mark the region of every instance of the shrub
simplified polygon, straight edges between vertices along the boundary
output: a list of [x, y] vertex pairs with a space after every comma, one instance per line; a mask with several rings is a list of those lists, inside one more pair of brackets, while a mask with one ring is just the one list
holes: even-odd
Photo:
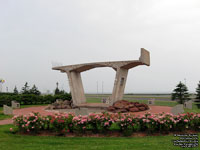
[[[55, 131], [60, 134], [63, 134], [67, 132], [73, 132], [73, 127], [72, 120], [74, 116], [72, 113], [68, 113], [70, 114], [58, 114], [49, 116], [48, 118], [50, 118], [49, 121], [49, 122], [52, 126], [52, 127], [54, 130]], [[49, 124], [48, 126], [50, 126]]]
[[16, 116], [13, 118], [14, 122], [15, 125], [18, 126], [19, 130], [23, 132], [29, 132], [36, 133], [43, 128], [44, 124], [42, 117], [38, 114], [40, 113], [30, 113], [29, 116], [22, 116], [24, 115], [20, 116], [16, 117]]
[[11, 101], [14, 100], [18, 102], [22, 105], [26, 105], [39, 104], [50, 104], [56, 101], [56, 99], [69, 100], [71, 100], [71, 94], [65, 93], [66, 94], [57, 95], [51, 96], [53, 95], [43, 95], [27, 94], [9, 94], [5, 93], [7, 94], [0, 94], [0, 106], [7, 105], [11, 105]]
[[[76, 116], [72, 113], [66, 114], [60, 114], [50, 115], [45, 117], [41, 116], [37, 113], [32, 113], [28, 116], [17, 116], [13, 118], [14, 124], [18, 127], [20, 131], [27, 132], [33, 132], [35, 133], [39, 131], [46, 130], [51, 130], [55, 131], [59, 134], [64, 134], [68, 132], [72, 132], [76, 131], [78, 133], [84, 133], [92, 129], [93, 133], [104, 132], [109, 130], [121, 132], [123, 135], [127, 136], [131, 135], [133, 131], [140, 131], [149, 133], [162, 132], [167, 133], [171, 131], [176, 131], [195, 130], [200, 131], [200, 114], [189, 113], [185, 114], [174, 115], [167, 113], [156, 114], [156, 115], [148, 113], [142, 116], [136, 117], [130, 114], [111, 114], [107, 113], [95, 114], [91, 114], [87, 116]], [[114, 127], [116, 128], [111, 128], [111, 126]]]
[[72, 123], [74, 124], [76, 130], [80, 133], [85, 133], [87, 125], [88, 125], [88, 117], [86, 116], [82, 116], [78, 115], [80, 116], [76, 116], [72, 119]]

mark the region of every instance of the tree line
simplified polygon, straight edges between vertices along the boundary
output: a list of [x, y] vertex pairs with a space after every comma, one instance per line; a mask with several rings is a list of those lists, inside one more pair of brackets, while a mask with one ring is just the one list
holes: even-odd
[[72, 99], [71, 94], [64, 91], [65, 90], [60, 90], [58, 87], [58, 82], [55, 91], [54, 89], [54, 94], [42, 95], [41, 96], [41, 92], [38, 89], [35, 84], [34, 84], [31, 89], [30, 86], [29, 87], [28, 82], [26, 82], [22, 88], [20, 92], [18, 90], [16, 86], [15, 87], [13, 91], [13, 93], [0, 93], [0, 106], [3, 106], [4, 104], [9, 105], [11, 105], [11, 101], [13, 101], [13, 100], [18, 102], [22, 105], [42, 104], [50, 104], [56, 101], [56, 99], [69, 100], [71, 100]]
[[[172, 100], [176, 100], [181, 104], [182, 104], [186, 101], [190, 100], [190, 95], [188, 91], [188, 89], [186, 85], [180, 81], [179, 84], [178, 83], [175, 89], [174, 88], [172, 95], [171, 93]], [[196, 94], [196, 98], [199, 102], [200, 100], [200, 80], [198, 84], [197, 85], [196, 92], [195, 96]]]

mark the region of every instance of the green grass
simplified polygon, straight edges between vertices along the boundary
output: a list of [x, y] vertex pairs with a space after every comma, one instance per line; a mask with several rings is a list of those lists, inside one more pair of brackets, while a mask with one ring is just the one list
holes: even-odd
[[[116, 138], [110, 137], [101, 138], [87, 137], [73, 137], [39, 136], [33, 136], [13, 134], [9, 132], [9, 128], [14, 126], [12, 125], [1, 125], [0, 128], [0, 149], [3, 150], [23, 150], [21, 149], [28, 150], [117, 150], [153, 150], [157, 149], [162, 150], [166, 150], [183, 149], [178, 147], [173, 146], [172, 140], [173, 140], [177, 139], [171, 135], [165, 136], [157, 136], [135, 137], [114, 137]], [[198, 147], [196, 148], [184, 148], [184, 150], [197, 150], [200, 148]]]
[[88, 103], [101, 103], [101, 99], [103, 98], [98, 98], [94, 97], [96, 98], [90, 97], [88, 97], [87, 100]]
[[9, 119], [7, 118], [12, 118], [12, 115], [4, 115], [3, 113], [3, 109], [4, 108], [0, 107], [0, 120]]
[[49, 104], [35, 104], [33, 105], [21, 105], [20, 108], [24, 108], [33, 107], [46, 106]]
[[0, 120], [8, 119], [14, 117], [11, 115], [4, 115], [1, 111], [0, 114]]

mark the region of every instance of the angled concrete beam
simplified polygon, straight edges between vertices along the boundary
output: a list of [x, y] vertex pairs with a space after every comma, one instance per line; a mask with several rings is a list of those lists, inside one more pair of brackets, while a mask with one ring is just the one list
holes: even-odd
[[111, 105], [115, 102], [119, 100], [122, 100], [124, 93], [124, 91], [126, 83], [128, 73], [128, 69], [125, 69], [121, 67], [119, 68], [118, 68], [116, 72], [116, 76], [115, 78], [113, 90], [111, 98], [111, 102], [110, 106]]
[[90, 63], [73, 65], [53, 67], [52, 69], [55, 70], [59, 70], [62, 72], [66, 72], [68, 76], [69, 80], [70, 88], [72, 96], [73, 102], [76, 106], [76, 104], [81, 104], [86, 102], [86, 98], [85, 98], [83, 86], [80, 73], [94, 68], [101, 67], [109, 67], [113, 68], [116, 72], [115, 82], [114, 83], [113, 92], [111, 98], [113, 104], [116, 100], [121, 100], [123, 97], [125, 87], [128, 73], [128, 70], [137, 66], [142, 65], [150, 66], [150, 55], [148, 51], [143, 48], [141, 48], [141, 55], [139, 59], [139, 60], [120, 61], [102, 62]]
[[79, 72], [71, 71], [69, 72], [67, 72], [68, 77], [69, 81], [70, 89], [72, 96], [73, 104], [75, 105], [79, 104], [86, 103], [86, 99], [85, 97], [84, 90], [82, 82], [81, 75]]

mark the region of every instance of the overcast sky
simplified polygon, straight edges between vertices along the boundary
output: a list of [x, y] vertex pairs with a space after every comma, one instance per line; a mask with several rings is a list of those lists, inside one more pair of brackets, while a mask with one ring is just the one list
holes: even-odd
[[[200, 0], [16, 0], [0, 0], [0, 77], [6, 81], [3, 85], [3, 90], [6, 91], [6, 86], [11, 93], [16, 85], [19, 91], [26, 81], [31, 87], [34, 83], [43, 93], [50, 89], [51, 93], [56, 87], [56, 82], [59, 82], [59, 88], [69, 92], [69, 88], [67, 75], [58, 71], [52, 70], [52, 62], [67, 65], [92, 62], [122, 60], [137, 60], [140, 55], [140, 48], [144, 48], [150, 51], [151, 57], [151, 67], [141, 66], [129, 70], [128, 78], [125, 90], [126, 93], [156, 93], [171, 92], [179, 81], [186, 83], [190, 91], [194, 91], [200, 78]], [[85, 90], [87, 93], [97, 92], [97, 81], [98, 83], [98, 91], [102, 93], [102, 81], [104, 93], [112, 92], [115, 74], [114, 70], [110, 68], [97, 68], [82, 73], [82, 78]]]

